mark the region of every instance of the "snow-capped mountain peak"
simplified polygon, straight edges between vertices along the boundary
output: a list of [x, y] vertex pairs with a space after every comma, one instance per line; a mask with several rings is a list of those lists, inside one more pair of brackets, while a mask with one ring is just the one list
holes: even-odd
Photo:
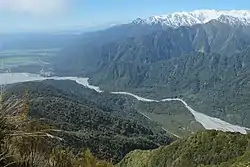
[[191, 26], [197, 24], [204, 24], [212, 20], [217, 20], [221, 22], [233, 25], [239, 25], [237, 24], [244, 25], [250, 25], [250, 10], [230, 10], [226, 11], [208, 10], [194, 10], [196, 11], [188, 12], [176, 12], [171, 14], [158, 16], [154, 16], [144, 19], [139, 18], [133, 21], [134, 24], [159, 24], [167, 26], [175, 27], [184, 26]]

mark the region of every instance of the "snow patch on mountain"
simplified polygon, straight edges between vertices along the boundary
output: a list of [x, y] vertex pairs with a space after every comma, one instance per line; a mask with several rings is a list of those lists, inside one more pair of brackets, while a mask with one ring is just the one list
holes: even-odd
[[204, 24], [212, 20], [216, 20], [227, 24], [234, 25], [250, 25], [250, 10], [230, 10], [226, 11], [210, 10], [194, 10], [196, 11], [188, 12], [176, 12], [171, 14], [158, 16], [153, 16], [145, 19], [139, 18], [133, 21], [134, 24], [149, 24], [156, 25], [161, 24], [159, 25], [174, 27], [176, 28], [182, 26], [191, 26], [197, 24]]

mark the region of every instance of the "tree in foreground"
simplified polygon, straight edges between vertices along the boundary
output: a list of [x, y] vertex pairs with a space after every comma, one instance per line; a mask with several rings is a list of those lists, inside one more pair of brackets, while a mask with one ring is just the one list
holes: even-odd
[[56, 149], [53, 144], [64, 139], [57, 137], [51, 127], [38, 120], [30, 119], [28, 116], [28, 93], [26, 92], [22, 100], [17, 100], [11, 101], [8, 99], [4, 99], [4, 95], [1, 90], [0, 101], [0, 166], [7, 167], [111, 167], [112, 164], [102, 161], [97, 160], [91, 153], [90, 150], [86, 150], [81, 153], [74, 155], [69, 149], [57, 148]]

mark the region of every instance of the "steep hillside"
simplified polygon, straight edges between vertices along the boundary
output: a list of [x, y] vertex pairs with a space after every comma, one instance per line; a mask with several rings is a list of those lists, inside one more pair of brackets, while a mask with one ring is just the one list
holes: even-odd
[[202, 53], [196, 53], [189, 55], [182, 56], [165, 61], [161, 61], [145, 67], [142, 72], [137, 68], [132, 68], [133, 66], [129, 68], [125, 68], [121, 65], [116, 65], [117, 68], [111, 68], [107, 71], [103, 71], [102, 75], [95, 76], [91, 79], [94, 82], [100, 83], [105, 88], [111, 90], [127, 90], [135, 92], [139, 94], [151, 96], [155, 98], [164, 97], [162, 98], [180, 96], [187, 100], [197, 111], [204, 112], [209, 115], [221, 118], [227, 121], [241, 125], [250, 126], [249, 121], [248, 107], [249, 96], [247, 92], [249, 92], [248, 76], [250, 64], [249, 63], [249, 49], [228, 57], [217, 54], [211, 54], [207, 55]]
[[250, 161], [249, 157], [250, 153], [250, 147], [249, 149], [250, 140], [249, 136], [231, 133], [227, 133], [212, 131], [205, 132], [200, 132], [185, 139], [181, 139], [175, 142], [168, 146], [149, 151], [143, 151], [137, 150], [130, 153], [118, 164], [115, 166], [120, 167], [181, 167], [201, 167], [205, 166], [210, 167], [228, 167], [245, 166], [249, 165]]
[[[53, 67], [58, 75], [81, 75], [95, 71], [96, 68], [98, 68], [98, 61], [102, 58], [103, 54], [102, 52], [104, 45], [122, 40], [127, 38], [131, 38], [143, 35], [149, 34], [155, 31], [162, 30], [162, 26], [139, 25], [127, 24], [115, 26], [105, 30], [94, 32], [89, 33], [85, 33], [79, 37], [73, 42], [63, 49], [53, 61], [54, 66]], [[65, 66], [65, 62], [67, 62], [67, 66]]]
[[[96, 64], [98, 65], [97, 74], [93, 73], [94, 76], [103, 71], [103, 70], [107, 70], [103, 73], [102, 77], [106, 78], [103, 74], [109, 75], [119, 75], [113, 77], [121, 79], [125, 73], [134, 73], [134, 75], [143, 75], [146, 69], [154, 63], [161, 61], [165, 61], [182, 56], [186, 56], [194, 54], [198, 52], [204, 53], [205, 55], [210, 54], [219, 54], [226, 57], [230, 57], [233, 53], [239, 52], [249, 47], [250, 43], [249, 36], [250, 38], [250, 28], [240, 27], [233, 27], [216, 21], [212, 21], [202, 25], [197, 25], [190, 27], [180, 27], [176, 29], [170, 28], [166, 30], [158, 31], [145, 35], [132, 38], [128, 38], [115, 42], [104, 45], [100, 48], [101, 57], [96, 57]], [[84, 54], [78, 55], [88, 59], [88, 57], [95, 57], [95, 53], [89, 53], [92, 55]]]
[[[102, 31], [85, 34], [76, 41], [67, 47], [58, 54], [58, 58], [54, 61], [55, 67], [55, 71], [59, 74], [73, 74], [77, 75], [82, 74], [92, 74], [97, 70], [101, 70], [106, 68], [110, 68], [110, 64], [116, 65], [119, 63], [132, 63], [138, 66], [137, 68], [142, 68], [141, 66], [163, 60], [167, 60], [174, 57], [195, 52], [212, 53], [218, 53], [224, 55], [230, 55], [249, 46], [250, 42], [249, 38], [250, 34], [250, 27], [233, 26], [213, 20], [205, 24], [196, 25], [189, 27], [184, 26], [176, 28], [162, 28], [161, 26], [139, 25], [123, 25]], [[64, 65], [67, 61], [67, 66]]]

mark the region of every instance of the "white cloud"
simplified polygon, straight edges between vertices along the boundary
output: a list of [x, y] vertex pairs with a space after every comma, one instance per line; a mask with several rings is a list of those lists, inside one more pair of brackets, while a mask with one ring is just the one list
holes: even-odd
[[39, 15], [42, 14], [50, 14], [55, 12], [59, 12], [63, 10], [67, 7], [67, 1], [69, 0], [0, 0], [0, 10], [9, 11], [20, 12], [24, 12], [26, 13]]

